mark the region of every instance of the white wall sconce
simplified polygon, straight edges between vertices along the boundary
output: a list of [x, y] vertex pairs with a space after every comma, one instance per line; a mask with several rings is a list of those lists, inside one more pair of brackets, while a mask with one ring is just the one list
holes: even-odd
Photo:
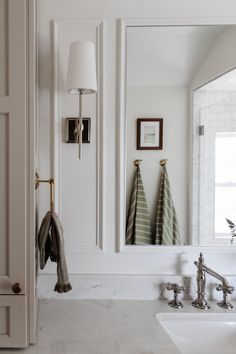
[[76, 142], [79, 143], [79, 159], [83, 158], [82, 157], [82, 134], [83, 128], [82, 105], [82, 96], [86, 94], [91, 94], [97, 92], [96, 64], [95, 53], [95, 47], [92, 42], [84, 41], [79, 41], [71, 43], [70, 48], [68, 64], [66, 83], [66, 90], [68, 94], [79, 95], [79, 118], [76, 119], [76, 121], [74, 133], [76, 138]]

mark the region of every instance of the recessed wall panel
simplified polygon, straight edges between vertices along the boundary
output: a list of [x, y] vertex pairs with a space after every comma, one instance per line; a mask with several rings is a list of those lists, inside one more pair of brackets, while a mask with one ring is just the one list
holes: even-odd
[[10, 322], [9, 315], [9, 307], [6, 307], [0, 306], [0, 335], [9, 335], [9, 320]]
[[0, 0], [0, 96], [7, 96], [8, 94], [8, 0]]
[[8, 178], [8, 115], [0, 114], [0, 275], [7, 275], [7, 261], [8, 247], [7, 243], [8, 239], [8, 182], [7, 184]]
[[[55, 106], [55, 168], [56, 190], [56, 208], [62, 221], [64, 232], [66, 252], [90, 252], [99, 251], [103, 248], [102, 241], [102, 196], [102, 169], [101, 164], [102, 144], [101, 140], [102, 114], [102, 71], [102, 22], [98, 20], [61, 20], [55, 22], [54, 34], [55, 62], [55, 102], [59, 104]], [[83, 144], [82, 160], [78, 160], [78, 145], [66, 142], [65, 132], [66, 134], [65, 118], [78, 116], [78, 98], [73, 95], [69, 95], [65, 92], [64, 85], [69, 53], [70, 44], [77, 40], [86, 41], [90, 41], [94, 43], [96, 50], [97, 73], [98, 79], [98, 94], [83, 96], [83, 116], [91, 119], [90, 143]], [[70, 257], [68, 257], [68, 262], [70, 267]]]

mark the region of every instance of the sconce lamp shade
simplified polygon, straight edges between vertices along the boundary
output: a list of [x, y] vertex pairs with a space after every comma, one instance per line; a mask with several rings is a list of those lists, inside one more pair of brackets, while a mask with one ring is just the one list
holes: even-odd
[[78, 94], [80, 93], [85, 94], [89, 94], [93, 93], [97, 91], [96, 65], [95, 52], [95, 47], [92, 42], [84, 41], [79, 41], [71, 43], [70, 48], [68, 64], [67, 76], [66, 81], [66, 91], [70, 94]]

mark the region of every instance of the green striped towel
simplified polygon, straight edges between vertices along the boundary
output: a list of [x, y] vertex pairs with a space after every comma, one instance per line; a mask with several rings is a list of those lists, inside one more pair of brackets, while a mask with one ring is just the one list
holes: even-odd
[[167, 171], [166, 166], [162, 166], [162, 170], [160, 188], [159, 192], [157, 208], [156, 231], [155, 244], [164, 245], [180, 245], [180, 238], [178, 222], [176, 212], [171, 194], [169, 179]]
[[126, 234], [126, 244], [142, 245], [145, 244], [153, 244], [151, 232], [151, 227], [150, 218], [148, 210], [146, 198], [139, 165], [135, 173], [132, 189], [128, 217], [127, 221]]

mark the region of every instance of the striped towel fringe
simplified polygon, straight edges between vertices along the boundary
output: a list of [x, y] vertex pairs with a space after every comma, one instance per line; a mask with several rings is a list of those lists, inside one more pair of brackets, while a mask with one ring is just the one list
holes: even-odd
[[156, 225], [156, 229], [155, 244], [162, 245], [180, 245], [180, 240], [179, 227], [176, 212], [171, 194], [169, 179], [167, 171], [165, 165], [162, 168], [161, 180], [158, 198], [157, 209]]
[[151, 224], [147, 204], [144, 188], [141, 175], [140, 167], [137, 166], [134, 178], [131, 195], [129, 210], [126, 228], [126, 244], [131, 245], [131, 244], [136, 245], [153, 244], [153, 240], [151, 232]]

